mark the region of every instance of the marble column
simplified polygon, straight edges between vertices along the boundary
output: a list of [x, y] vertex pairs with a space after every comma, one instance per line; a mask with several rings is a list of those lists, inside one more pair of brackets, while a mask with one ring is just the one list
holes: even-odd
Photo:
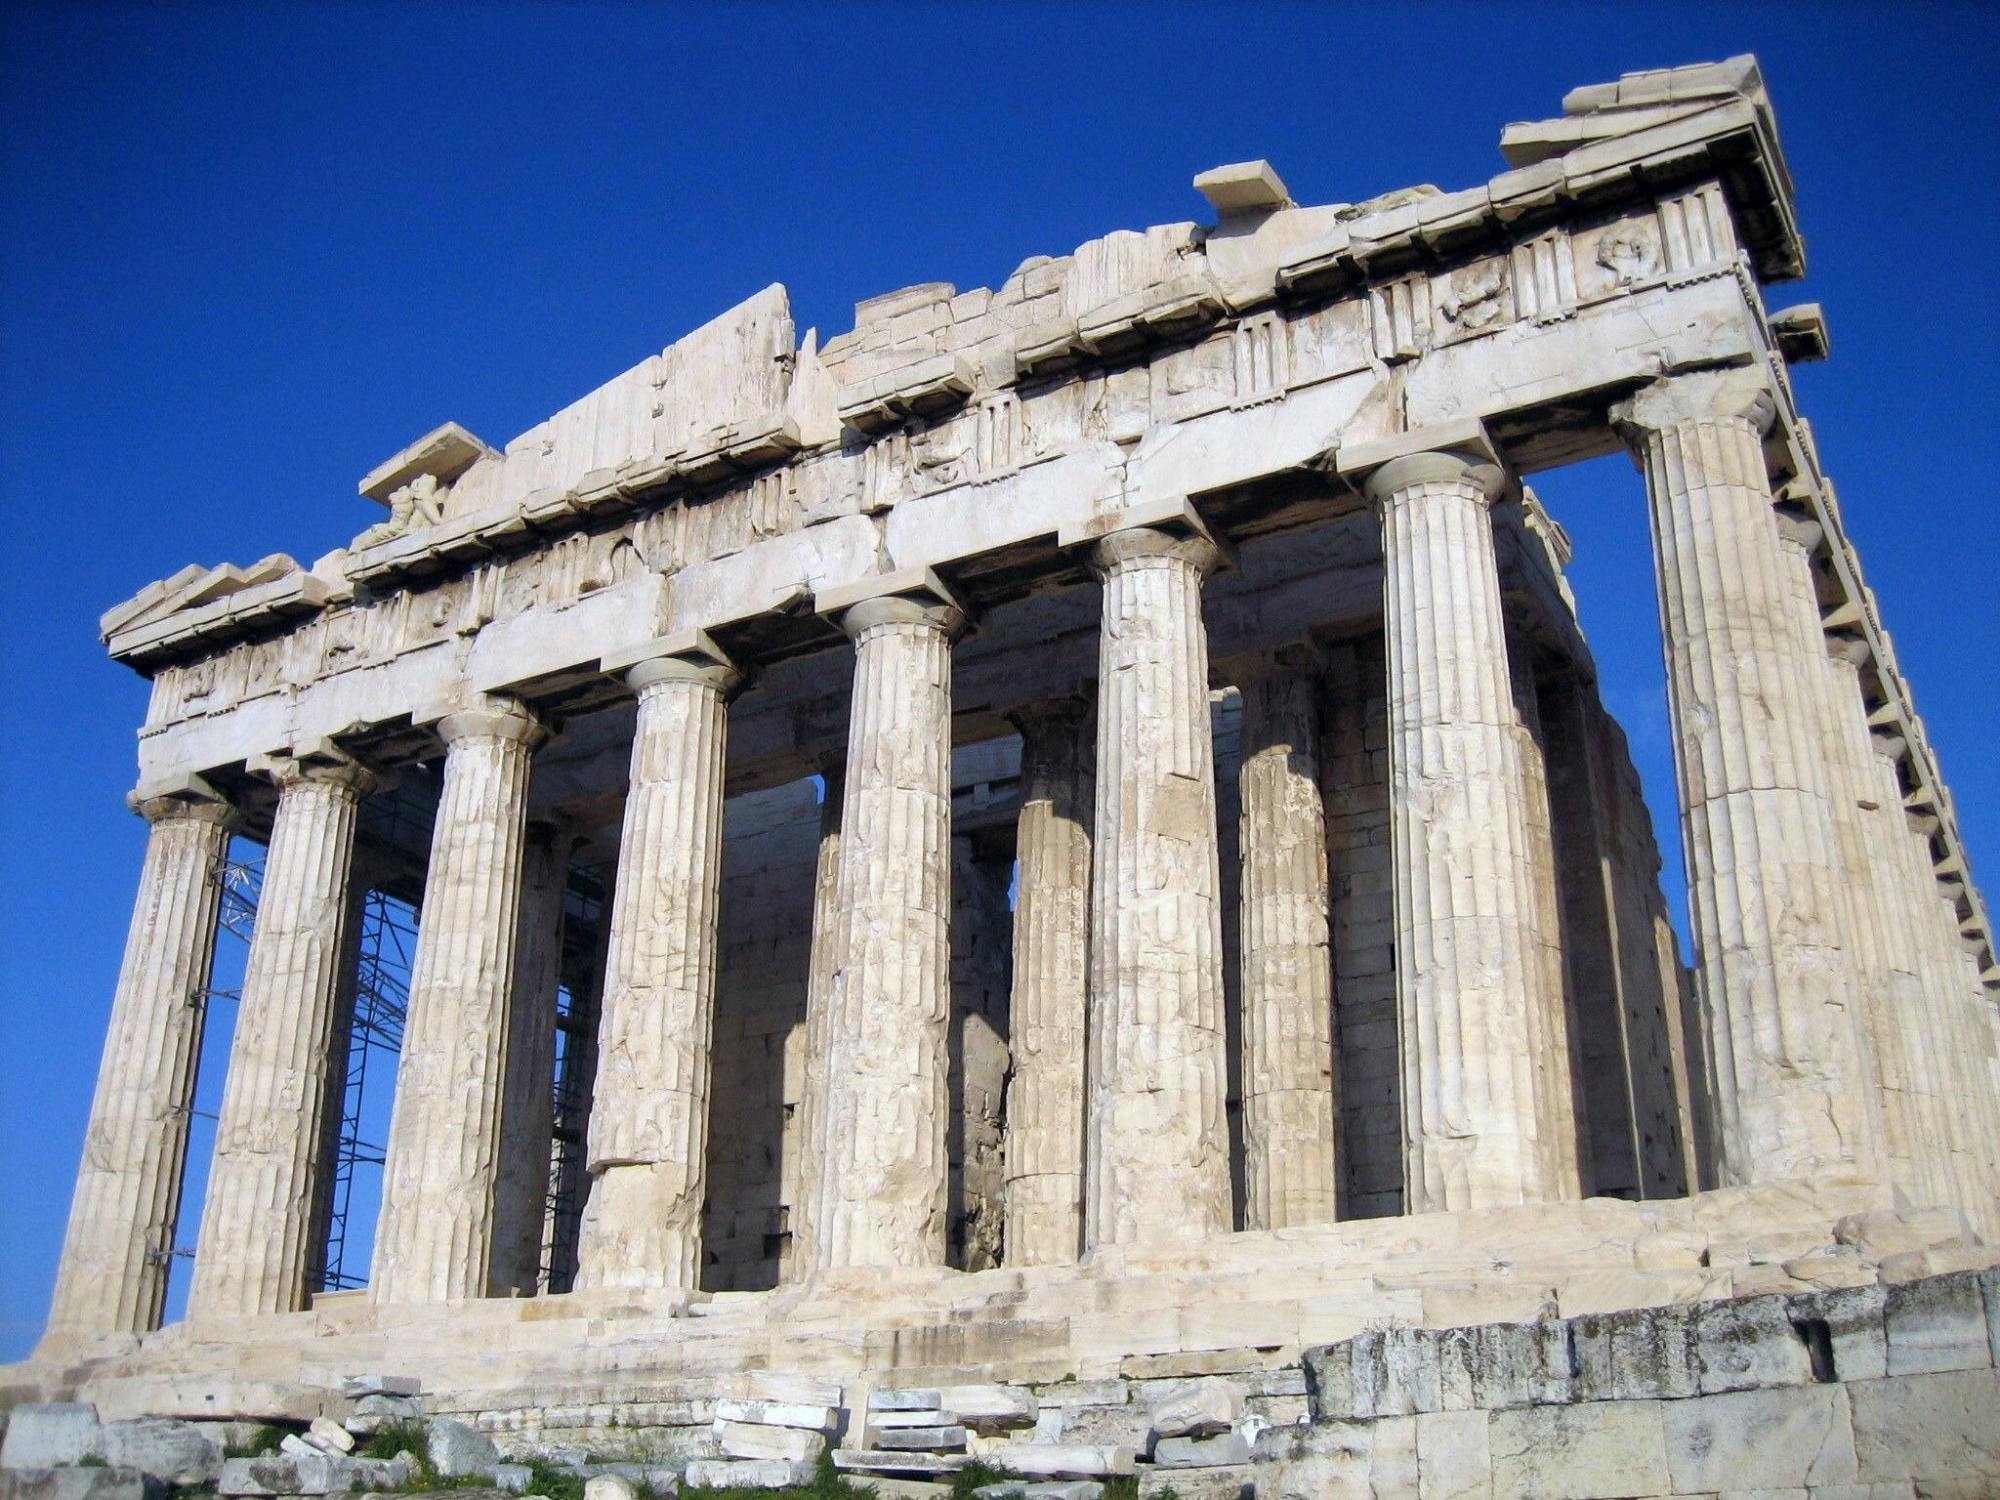
[[443, 719], [438, 728], [447, 748], [409, 990], [369, 1289], [372, 1302], [392, 1304], [430, 1303], [485, 1295], [492, 1265], [501, 1109], [513, 1001], [532, 752], [546, 732], [526, 704], [498, 697]]
[[1021, 801], [1016, 834], [1017, 881], [1013, 923], [1009, 1028], [1013, 1070], [1007, 1093], [1005, 1260], [1009, 1266], [1074, 1264], [1082, 1249], [1082, 1208], [1090, 933], [1091, 825], [1094, 793], [1093, 728], [1089, 705], [1078, 699], [1059, 699], [1019, 711], [1011, 717], [1021, 736]]
[[700, 1287], [702, 1217], [706, 1192], [708, 1112], [716, 981], [728, 702], [744, 678], [707, 636], [692, 632], [662, 644], [661, 654], [631, 663], [625, 677], [639, 701], [611, 922], [611, 938], [598, 1032], [598, 1054], [587, 1163], [592, 1182], [580, 1232], [577, 1287], [655, 1287], [691, 1291]]
[[46, 1345], [103, 1334], [147, 1332], [160, 1326], [213, 956], [225, 851], [237, 816], [226, 803], [205, 797], [165, 797], [136, 804], [149, 826], [143, 866], [103, 1051], [51, 1305]]
[[[1937, 1070], [1943, 1065], [1942, 1042], [1927, 1023], [1919, 956], [1909, 930], [1901, 850], [1889, 846], [1905, 825], [1899, 797], [1885, 804], [1884, 770], [1872, 748], [1860, 678], [1865, 651], [1858, 641], [1828, 643], [1824, 738], [1837, 816], [1837, 836], [1852, 883], [1849, 893], [1857, 954], [1863, 961], [1875, 1078], [1883, 1114], [1885, 1160], [1890, 1176], [1916, 1203], [1937, 1204], [1952, 1201], [1955, 1187]], [[1812, 625], [1820, 628], [1815, 605]]]
[[825, 1154], [826, 1064], [828, 997], [835, 968], [835, 918], [840, 866], [840, 832], [844, 803], [845, 766], [835, 757], [819, 767], [823, 784], [813, 894], [799, 1103], [794, 1142], [798, 1162], [788, 1220], [790, 1239], [784, 1270], [785, 1281], [803, 1280], [818, 1264], [814, 1217], [818, 1204], [820, 1173]]
[[1873, 1166], [1879, 1141], [1851, 966], [1842, 951], [1839, 928], [1841, 867], [1811, 697], [1825, 682], [1817, 645], [1808, 654], [1789, 599], [1761, 438], [1775, 410], [1758, 371], [1728, 371], [1679, 376], [1657, 382], [1613, 410], [1647, 477], [1697, 967], [1715, 1087], [1716, 1167], [1722, 1186], [1805, 1177], [1827, 1170]]
[[1948, 978], [1939, 960], [1936, 929], [1930, 908], [1937, 904], [1927, 842], [1911, 825], [1898, 766], [1903, 747], [1900, 737], [1872, 737], [1875, 797], [1879, 804], [1876, 850], [1888, 873], [1880, 888], [1887, 900], [1881, 934], [1895, 956], [1898, 967], [1909, 970], [1911, 1004], [1903, 1016], [1914, 1034], [1912, 1061], [1936, 1101], [1931, 1115], [1936, 1128], [1936, 1151], [1931, 1171], [1939, 1202], [1969, 1204], [1978, 1198], [1983, 1170], [1970, 1149], [1977, 1136], [1967, 1128], [1962, 1039], [1954, 1036], [1944, 984]]
[[1220, 555], [1207, 536], [1183, 521], [1169, 528], [1139, 525], [1096, 540], [1090, 561], [1102, 584], [1091, 925], [1091, 998], [1086, 1146], [1086, 1246], [1202, 1239], [1233, 1228], [1215, 778], [1202, 588]]
[[370, 772], [348, 760], [329, 757], [278, 761], [272, 770], [279, 794], [241, 995], [207, 1186], [188, 1307], [190, 1320], [297, 1311], [309, 1304], [320, 1174], [324, 1167], [328, 1088], [344, 1071], [344, 1059], [335, 1059], [336, 1031], [351, 950], [354, 843], [360, 801], [376, 783]]
[[814, 1263], [821, 1269], [945, 1264], [947, 1254], [950, 1000], [951, 644], [965, 617], [941, 584], [928, 575], [873, 582], [864, 598], [847, 589], [821, 596], [820, 609], [836, 618], [854, 643], [855, 657], [837, 886], [831, 925], [834, 946], [825, 1007], [825, 1103], [812, 1223]]
[[494, 1242], [488, 1296], [532, 1296], [540, 1285], [553, 1138], [555, 1038], [563, 942], [564, 901], [568, 875], [568, 843], [553, 823], [531, 823], [528, 828], [523, 861], [521, 912], [500, 1131], [500, 1162], [496, 1181]]
[[1402, 1058], [1407, 1212], [1462, 1210], [1538, 1201], [1556, 1194], [1560, 1180], [1536, 1057], [1548, 1011], [1537, 941], [1534, 862], [1526, 824], [1529, 795], [1512, 688], [1489, 510], [1503, 487], [1503, 472], [1478, 450], [1406, 452], [1369, 473], [1364, 488], [1383, 525], [1396, 974]]
[[1336, 1217], [1336, 1109], [1333, 1063], [1332, 969], [1326, 817], [1320, 784], [1319, 690], [1316, 665], [1303, 648], [1269, 656], [1241, 676], [1242, 753], [1238, 774], [1240, 807], [1240, 985], [1245, 1206], [1243, 1228], [1253, 1230], [1332, 1222]]

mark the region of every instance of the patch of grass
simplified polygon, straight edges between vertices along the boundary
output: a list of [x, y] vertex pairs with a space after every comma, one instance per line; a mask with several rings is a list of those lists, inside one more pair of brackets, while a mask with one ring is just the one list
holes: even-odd
[[420, 1469], [428, 1469], [428, 1440], [424, 1429], [419, 1423], [405, 1423], [387, 1425], [359, 1440], [351, 1457], [390, 1460], [403, 1451], [409, 1451], [418, 1461]]
[[86, 1468], [109, 1468], [108, 1462], [102, 1455], [94, 1454], [85, 1454], [78, 1458], [75, 1467]]
[[952, 1500], [968, 1500], [979, 1487], [1007, 1480], [1014, 1477], [1005, 1470], [984, 1461], [975, 1460], [954, 1473], [950, 1493]]
[[268, 1424], [262, 1424], [257, 1427], [246, 1442], [239, 1444], [227, 1444], [224, 1448], [224, 1458], [253, 1458], [267, 1456], [277, 1453], [286, 1432], [281, 1428]]
[[528, 1467], [531, 1476], [525, 1493], [544, 1496], [551, 1500], [582, 1500], [585, 1480], [583, 1475], [538, 1456], [532, 1456], [521, 1460]]

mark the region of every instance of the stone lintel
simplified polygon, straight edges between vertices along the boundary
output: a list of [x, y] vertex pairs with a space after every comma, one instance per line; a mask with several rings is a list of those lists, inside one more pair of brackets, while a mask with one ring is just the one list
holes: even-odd
[[480, 458], [496, 451], [456, 422], [447, 422], [409, 445], [372, 470], [359, 483], [359, 494], [386, 505], [394, 492], [421, 475], [429, 475], [448, 485]]
[[1198, 174], [1193, 180], [1193, 187], [1203, 194], [1219, 217], [1223, 219], [1273, 211], [1290, 206], [1292, 201], [1285, 184], [1267, 160], [1257, 160], [1221, 165]]
[[680, 660], [698, 667], [719, 667], [729, 670], [740, 670], [737, 664], [705, 628], [687, 627], [620, 650], [601, 658], [599, 665], [601, 672], [611, 676], [622, 676], [634, 667], [659, 660]]
[[904, 598], [930, 602], [952, 608], [970, 620], [971, 612], [943, 582], [931, 567], [921, 566], [866, 576], [816, 592], [813, 602], [815, 614], [834, 619], [856, 605], [880, 599]]
[[1234, 565], [1236, 558], [1234, 550], [1223, 537], [1213, 530], [1187, 497], [1173, 496], [1145, 502], [1125, 509], [1101, 511], [1081, 522], [1065, 526], [1058, 533], [1058, 547], [1065, 551], [1087, 548], [1116, 533], [1131, 530], [1157, 530], [1180, 536], [1202, 538], [1215, 547], [1225, 562]]
[[1519, 482], [1481, 419], [1468, 417], [1430, 425], [1366, 443], [1340, 446], [1335, 452], [1333, 468], [1361, 496], [1369, 499], [1374, 480], [1393, 464], [1428, 454], [1459, 458], [1473, 468], [1497, 471], [1497, 483], [1487, 474], [1489, 499], [1499, 500], [1519, 493]]
[[228, 808], [232, 803], [201, 774], [184, 769], [150, 780], [143, 779], [126, 796], [127, 807], [136, 813], [142, 812], [147, 804], [168, 801], [182, 802], [195, 806], [212, 805], [218, 808]]
[[374, 766], [344, 749], [332, 737], [318, 736], [297, 742], [287, 749], [259, 753], [246, 758], [245, 768], [248, 773], [278, 782], [298, 776], [332, 779], [352, 776], [365, 791], [383, 786], [385, 779]]

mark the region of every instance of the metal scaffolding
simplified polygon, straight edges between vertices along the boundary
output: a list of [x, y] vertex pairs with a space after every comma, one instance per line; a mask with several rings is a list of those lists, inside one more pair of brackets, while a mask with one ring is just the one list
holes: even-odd
[[385, 1159], [384, 1143], [364, 1136], [363, 1109], [371, 1065], [392, 1067], [401, 1047], [417, 928], [416, 908], [381, 889], [369, 889], [363, 897], [359, 951], [334, 1153], [327, 1193], [320, 1290], [342, 1290], [366, 1285], [369, 1267], [360, 1255], [349, 1265], [349, 1216], [357, 1176], [363, 1169], [379, 1172]]

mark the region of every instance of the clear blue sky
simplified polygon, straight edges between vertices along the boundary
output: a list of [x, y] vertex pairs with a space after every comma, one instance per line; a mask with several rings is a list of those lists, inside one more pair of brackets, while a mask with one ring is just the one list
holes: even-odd
[[[787, 283], [801, 328], [845, 329], [854, 300], [920, 280], [996, 286], [1018, 262], [1115, 229], [1202, 216], [1189, 177], [1218, 162], [1269, 156], [1302, 202], [1349, 201], [1422, 181], [1464, 188], [1496, 173], [1502, 123], [1557, 114], [1565, 90], [1634, 69], [1758, 52], [1774, 95], [1810, 250], [1810, 279], [1770, 296], [1825, 304], [1835, 359], [1800, 372], [1799, 388], [1957, 798], [1978, 872], [1999, 896], [2000, 508], [1995, 502], [1997, 24], [1985, 7], [1195, 7], [1071, 4], [1001, 8], [541, 6], [6, 7], [0, 20], [0, 453], [10, 534], [0, 598], [5, 704], [0, 994], [0, 1360], [25, 1352], [41, 1326], [144, 835], [123, 806], [146, 686], [101, 655], [95, 624], [101, 610], [184, 563], [319, 555], [376, 518], [355, 480], [400, 445], [448, 418], [500, 443], [769, 281]], [[1579, 546], [1573, 574], [1613, 708], [1634, 736], [1675, 887], [1680, 880], [1650, 567], [1638, 477], [1617, 458], [1537, 481]], [[220, 1038], [201, 1093], [218, 1097]]]

